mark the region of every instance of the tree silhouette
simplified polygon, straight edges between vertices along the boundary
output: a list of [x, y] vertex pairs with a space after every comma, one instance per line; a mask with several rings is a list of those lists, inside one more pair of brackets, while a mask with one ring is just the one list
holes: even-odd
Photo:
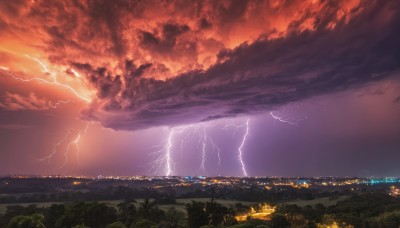
[[7, 227], [10, 228], [46, 228], [44, 224], [43, 225], [44, 217], [44, 216], [40, 214], [34, 214], [30, 216], [21, 215], [13, 218], [12, 218]]

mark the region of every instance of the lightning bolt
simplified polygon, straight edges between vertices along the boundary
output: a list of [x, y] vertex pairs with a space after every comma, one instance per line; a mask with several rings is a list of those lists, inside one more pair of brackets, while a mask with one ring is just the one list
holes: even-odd
[[79, 143], [81, 136], [80, 132], [77, 137], [72, 141], [69, 143], [68, 143], [66, 151], [64, 154], [65, 160], [63, 165], [58, 168], [60, 169], [66, 166], [68, 161], [68, 157], [70, 153], [70, 149], [71, 145], [75, 145], [76, 149], [77, 159], [78, 165], [79, 163], [78, 155], [79, 153], [79, 149], [80, 151], [79, 147], [78, 143]]
[[239, 153], [239, 160], [242, 168], [243, 174], [243, 175], [247, 177], [248, 176], [247, 173], [244, 161], [243, 160], [243, 148], [245, 144], [249, 131], [249, 119], [247, 119], [246, 122], [246, 129], [242, 139], [242, 141], [238, 149]]
[[212, 148], [212, 151], [216, 154], [218, 161], [218, 168], [220, 167], [222, 160], [221, 154], [221, 150], [216, 144], [212, 138], [207, 132], [207, 127], [210, 127], [210, 124], [203, 124], [182, 126], [171, 128], [166, 141], [164, 145], [152, 146], [158, 148], [162, 148], [151, 153], [158, 155], [155, 160], [151, 162], [153, 169], [158, 170], [162, 170], [163, 175], [168, 176], [172, 175], [174, 172], [176, 163], [173, 158], [174, 148], [175, 141], [180, 142], [180, 156], [182, 160], [184, 148], [195, 138], [198, 138], [196, 149], [200, 150], [200, 165], [199, 170], [206, 171], [208, 149]]
[[73, 73], [75, 77], [80, 78], [81, 78], [80, 74], [76, 71], [73, 69], [71, 69], [72, 74]]
[[222, 129], [227, 131], [228, 130], [232, 128], [234, 128], [234, 130], [232, 136], [233, 138], [241, 128], [245, 127], [244, 123], [243, 125], [231, 124], [225, 124], [223, 128]]
[[166, 156], [166, 176], [170, 176], [172, 171], [171, 168], [171, 160], [172, 162], [171, 156], [172, 140], [173, 135], [174, 131], [174, 129], [172, 128], [169, 135], [168, 140]]
[[[52, 78], [48, 80], [44, 78], [38, 77], [34, 77], [28, 78], [24, 72], [25, 78], [21, 77], [10, 71], [9, 67], [0, 66], [0, 72], [11, 77], [12, 79], [17, 80], [23, 82], [36, 82], [56, 86], [68, 90], [78, 98], [83, 101], [87, 103], [91, 103], [91, 98], [86, 97], [79, 93], [76, 89], [69, 85], [58, 81], [57, 74], [50, 71], [47, 65], [37, 58], [33, 57], [29, 55], [24, 56], [35, 62], [40, 66], [41, 72]], [[53, 146], [53, 150], [50, 154], [43, 158], [37, 160], [42, 161], [46, 161], [49, 163], [58, 152], [58, 148], [65, 143], [77, 132], [79, 133], [67, 144], [66, 150], [64, 154], [65, 160], [63, 164], [60, 168], [62, 168], [67, 165], [69, 155], [73, 147], [76, 149], [76, 153], [78, 165], [79, 165], [79, 157], [80, 149], [79, 144], [83, 138], [86, 134], [90, 123], [87, 121], [86, 127], [82, 130], [70, 129], [69, 130], [62, 139]], [[58, 105], [62, 104], [66, 104], [72, 102], [69, 100], [59, 100], [53, 103], [49, 101], [48, 106], [54, 109], [58, 107]], [[71, 68], [71, 71], [75, 77], [80, 79], [80, 83], [82, 83], [87, 88], [84, 82], [78, 72]]]
[[[49, 75], [52, 79], [53, 80], [49, 80], [42, 78], [38, 77], [28, 78], [23, 78], [9, 71], [9, 68], [5, 67], [1, 67], [2, 71], [1, 72], [11, 77], [16, 80], [18, 80], [24, 82], [32, 82], [37, 81], [37, 82], [56, 86], [61, 87], [68, 90], [74, 94], [77, 97], [83, 101], [89, 103], [91, 102], [91, 99], [84, 96], [80, 94], [72, 87], [66, 84], [60, 83], [57, 79], [57, 74], [53, 72], [50, 72], [48, 68], [43, 62], [36, 58], [28, 55], [24, 55], [28, 58], [39, 64], [42, 72]], [[80, 79], [80, 77], [75, 70], [71, 71], [75, 74], [73, 75], [78, 75]]]
[[297, 123], [289, 120], [290, 119], [286, 119], [282, 117], [281, 117], [276, 114], [272, 112], [269, 112], [269, 113], [273, 119], [277, 120], [283, 123], [286, 123], [292, 125], [297, 125]]
[[210, 145], [214, 154], [215, 152], [218, 160], [218, 168], [220, 167], [221, 163], [221, 150], [214, 142], [213, 138], [207, 133], [206, 129], [210, 127], [214, 127], [218, 124], [203, 124], [202, 126], [203, 134], [198, 133], [199, 139], [199, 145], [201, 141], [201, 160], [200, 169], [204, 171], [206, 170], [207, 156], [207, 151], [210, 147]]
[[90, 122], [88, 122], [83, 130], [69, 129], [69, 130], [65, 135], [62, 140], [58, 142], [53, 146], [53, 150], [50, 154], [43, 158], [37, 160], [42, 161], [48, 160], [47, 161], [49, 164], [51, 160], [58, 152], [58, 147], [65, 143], [75, 132], [78, 132], [77, 136], [72, 139], [67, 145], [66, 151], [65, 151], [64, 155], [65, 159], [63, 165], [58, 168], [60, 169], [66, 166], [68, 162], [68, 158], [70, 153], [71, 147], [75, 147], [76, 149], [77, 161], [78, 165], [80, 164], [79, 159], [79, 154], [80, 150], [79, 143], [84, 136], [85, 138], [88, 129], [89, 127]]
[[207, 159], [206, 154], [206, 146], [207, 134], [205, 130], [205, 127], [203, 127], [203, 136], [201, 137], [200, 138], [202, 142], [201, 155], [201, 159], [200, 170], [201, 168], [204, 172], [205, 171], [206, 157]]
[[221, 163], [222, 159], [221, 161], [221, 156], [220, 152], [221, 154], [221, 149], [215, 144], [212, 138], [210, 138], [210, 142], [213, 148], [213, 150], [217, 152], [218, 164], [218, 168], [220, 167]]
[[59, 100], [53, 104], [51, 102], [47, 105], [50, 107], [54, 109], [55, 109], [59, 106], [58, 105], [62, 104], [66, 104], [72, 102], [69, 100], [64, 100], [66, 101], [62, 100]]
[[160, 148], [161, 147], [162, 148], [151, 153], [157, 155], [157, 157], [152, 163], [151, 161], [152, 169], [157, 170], [157, 174], [161, 170], [163, 176], [169, 176], [173, 173], [172, 167], [175, 166], [171, 155], [173, 147], [173, 140], [174, 134], [176, 130], [175, 128], [170, 128], [169, 134], [168, 134], [166, 143], [163, 145], [157, 145], [152, 147], [156, 148]]
[[42, 161], [47, 160], [48, 164], [54, 155], [55, 156], [57, 152], [57, 148], [65, 142], [73, 132], [77, 130], [73, 129], [69, 129], [68, 133], [66, 134], [62, 140], [58, 142], [54, 145], [52, 153], [51, 153], [47, 156], [43, 158], [37, 160]]
[[72, 142], [76, 147], [77, 148], [76, 155], [77, 162], [80, 167], [80, 162], [79, 158], [80, 150], [78, 142], [79, 143], [82, 137], [83, 139], [86, 136], [87, 132], [87, 131], [89, 127], [90, 122], [87, 122], [86, 127], [82, 130], [84, 131], [81, 131], [76, 139]]
[[4, 71], [8, 71], [9, 69], [9, 68], [4, 66], [0, 66], [0, 69]]

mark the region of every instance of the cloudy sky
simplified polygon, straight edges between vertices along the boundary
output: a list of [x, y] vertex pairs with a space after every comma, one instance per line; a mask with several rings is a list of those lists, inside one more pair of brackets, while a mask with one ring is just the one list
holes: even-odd
[[379, 1], [344, 0], [340, 1], [312, 0], [287, 1], [283, 0], [235, 1], [122, 1], [93, 0], [81, 1], [20, 0], [0, 1], [0, 174], [147, 175], [314, 176], [318, 175], [357, 176], [400, 176], [400, 87], [400, 4], [397, 0]]

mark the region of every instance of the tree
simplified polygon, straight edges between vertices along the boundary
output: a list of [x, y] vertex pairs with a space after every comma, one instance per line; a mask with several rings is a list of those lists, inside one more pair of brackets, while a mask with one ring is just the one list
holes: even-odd
[[235, 217], [235, 213], [234, 209], [230, 208], [228, 208], [227, 212], [224, 216], [224, 224], [225, 226], [229, 226], [233, 225], [237, 223], [237, 221]]
[[192, 203], [186, 205], [186, 208], [188, 216], [188, 223], [190, 227], [198, 227], [206, 225], [217, 226], [226, 226], [235, 224], [237, 222], [234, 216], [235, 214], [233, 209], [229, 208], [229, 209], [221, 204], [211, 200], [210, 202], [206, 202], [206, 204], [199, 202], [192, 201]]
[[165, 214], [165, 218], [164, 227], [182, 227], [184, 224], [181, 223], [184, 221], [185, 216], [184, 212], [180, 211], [173, 207], [171, 207]]
[[282, 228], [289, 227], [290, 225], [289, 221], [287, 220], [286, 216], [283, 215], [278, 213], [274, 213], [276, 214], [273, 214], [271, 220], [271, 224], [273, 228]]
[[114, 223], [107, 225], [106, 228], [127, 228], [127, 227], [124, 223], [120, 222], [114, 222]]
[[164, 216], [164, 212], [157, 207], [156, 207], [154, 202], [150, 202], [149, 199], [146, 199], [141, 205], [138, 210], [137, 215], [138, 213], [138, 217], [152, 221], [160, 221]]
[[37, 205], [30, 205], [26, 207], [25, 207], [18, 205], [9, 205], [11, 206], [7, 206], [7, 208], [6, 212], [2, 217], [1, 221], [0, 222], [0, 227], [6, 227], [7, 225], [11, 220], [13, 218], [20, 215], [24, 215], [29, 216], [33, 214], [40, 213], [40, 214], [43, 213], [43, 209], [40, 209], [35, 206]]
[[63, 216], [65, 212], [65, 206], [61, 204], [52, 204], [48, 209], [45, 218], [45, 225], [48, 227], [56, 227], [57, 220]]
[[224, 223], [225, 215], [228, 214], [228, 209], [222, 205], [218, 203], [212, 201], [206, 203], [206, 212], [208, 219], [208, 224], [217, 226], [222, 224]]
[[76, 202], [72, 204], [67, 206], [65, 213], [61, 218], [56, 221], [56, 227], [71, 227], [75, 225], [79, 225], [83, 224], [90, 227], [102, 228], [116, 220], [116, 210], [112, 207], [110, 207], [103, 203], [92, 202], [90, 203], [80, 202]]
[[120, 217], [121, 221], [128, 225], [132, 224], [134, 220], [136, 220], [138, 215], [135, 205], [131, 202], [135, 202], [132, 200], [126, 200], [117, 205], [119, 209]]
[[87, 225], [91, 227], [100, 227], [98, 228], [104, 227], [108, 224], [114, 222], [116, 219], [116, 210], [112, 207], [110, 207], [103, 203], [99, 203], [96, 202], [88, 204], [85, 214], [84, 221], [85, 225]]
[[17, 216], [13, 218], [12, 218], [7, 227], [10, 228], [46, 228], [44, 224], [43, 225], [44, 216], [40, 214], [34, 214], [30, 216], [23, 215]]
[[143, 218], [139, 219], [135, 222], [136, 223], [131, 224], [130, 228], [151, 228], [156, 227], [156, 224], [145, 219], [141, 219]]
[[292, 205], [287, 205], [286, 204], [285, 209], [287, 216], [287, 217], [291, 222], [295, 222], [295, 219], [296, 215], [300, 214], [301, 210], [301, 209], [298, 205], [294, 204], [290, 204]]
[[321, 220], [322, 224], [328, 224], [328, 225], [332, 224], [336, 221], [334, 216], [330, 214], [325, 214], [323, 215]]
[[192, 201], [192, 203], [191, 204], [187, 204], [186, 207], [188, 218], [188, 226], [193, 228], [197, 228], [208, 224], [208, 217], [206, 212], [204, 203], [200, 202]]
[[304, 217], [308, 224], [315, 224], [318, 220], [319, 222], [322, 215], [320, 211], [315, 209], [308, 205], [309, 206], [303, 207], [301, 213]]
[[230, 228], [253, 228], [257, 227], [253, 224], [249, 223], [239, 223], [241, 224], [237, 224], [233, 226], [230, 226]]

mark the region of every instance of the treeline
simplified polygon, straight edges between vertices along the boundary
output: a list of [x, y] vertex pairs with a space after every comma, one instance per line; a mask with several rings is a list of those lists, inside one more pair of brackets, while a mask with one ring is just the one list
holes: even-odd
[[44, 193], [34, 193], [26, 194], [19, 196], [10, 195], [0, 196], [0, 204], [23, 203], [32, 203], [55, 202], [82, 201], [91, 201], [114, 200], [131, 199], [133, 195], [136, 198], [159, 198], [171, 195], [167, 193], [161, 193], [155, 189], [147, 188], [134, 188], [124, 187], [110, 187], [106, 189], [94, 189], [82, 191], [64, 191]]
[[237, 223], [234, 216], [235, 212], [232, 208], [228, 208], [216, 202], [212, 201], [204, 203], [200, 202], [193, 202], [186, 205], [186, 212], [178, 210], [172, 207], [166, 211], [161, 210], [157, 205], [156, 201], [149, 201], [148, 199], [136, 207], [133, 201], [128, 200], [118, 204], [117, 208], [111, 207], [104, 203], [92, 202], [76, 202], [67, 205], [59, 204], [54, 204], [47, 208], [39, 208], [35, 205], [31, 205], [26, 207], [20, 206], [8, 206], [5, 214], [0, 217], [0, 227], [19, 228], [26, 228], [30, 227], [35, 228], [51, 227], [58, 228], [70, 227], [81, 228], [85, 227], [108, 228], [123, 228], [128, 227], [132, 228], [159, 227], [167, 228], [192, 227], [198, 227], [206, 225], [217, 226], [226, 226], [233, 225]]
[[137, 198], [152, 198], [154, 199], [166, 197], [179, 198], [207, 198], [226, 199], [253, 202], [272, 202], [276, 203], [283, 202], [295, 199], [303, 199], [307, 200], [319, 197], [333, 197], [345, 194], [351, 194], [346, 192], [322, 192], [310, 189], [297, 189], [290, 187], [279, 187], [279, 189], [266, 190], [256, 186], [249, 188], [242, 188], [227, 186], [207, 186], [202, 189], [176, 189], [167, 187], [162, 189], [144, 188], [135, 188], [123, 186], [111, 186], [103, 189], [99, 188], [55, 191], [35, 193], [29, 193], [13, 195], [6, 195], [0, 196], [0, 204], [25, 203], [61, 202], [86, 201], [122, 200]]
[[46, 208], [38, 208], [35, 204], [25, 207], [17, 205], [7, 207], [6, 213], [0, 216], [0, 227], [19, 228], [41, 228], [45, 227], [58, 228], [83, 227], [110, 228], [182, 228], [184, 227], [199, 228], [233, 227], [238, 228], [252, 228], [307, 227], [353, 227], [360, 227], [365, 228], [380, 227], [385, 228], [400, 227], [400, 199], [381, 193], [365, 193], [358, 195], [354, 195], [333, 205], [327, 207], [321, 204], [317, 204], [313, 206], [283, 205], [277, 206], [276, 212], [272, 214], [269, 221], [265, 221], [248, 218], [246, 222], [237, 223], [234, 215], [248, 212], [250, 208], [239, 203], [230, 208], [224, 206], [213, 200], [206, 202], [199, 202], [193, 201], [185, 206], [184, 212], [176, 209], [180, 207], [172, 207], [166, 210], [164, 205], [176, 204], [174, 197], [158, 197], [151, 201], [147, 200], [139, 204], [133, 199], [129, 198], [114, 207], [98, 202], [79, 201], [63, 204], [54, 204]]
[[326, 207], [322, 204], [318, 204], [312, 207], [312, 206], [299, 207], [298, 205], [284, 205], [279, 207], [275, 214], [286, 215], [284, 216], [292, 227], [331, 227], [335, 224], [339, 227], [382, 228], [396, 228], [400, 227], [400, 199], [381, 193], [366, 193], [361, 195], [355, 195], [339, 202], [335, 205]]

